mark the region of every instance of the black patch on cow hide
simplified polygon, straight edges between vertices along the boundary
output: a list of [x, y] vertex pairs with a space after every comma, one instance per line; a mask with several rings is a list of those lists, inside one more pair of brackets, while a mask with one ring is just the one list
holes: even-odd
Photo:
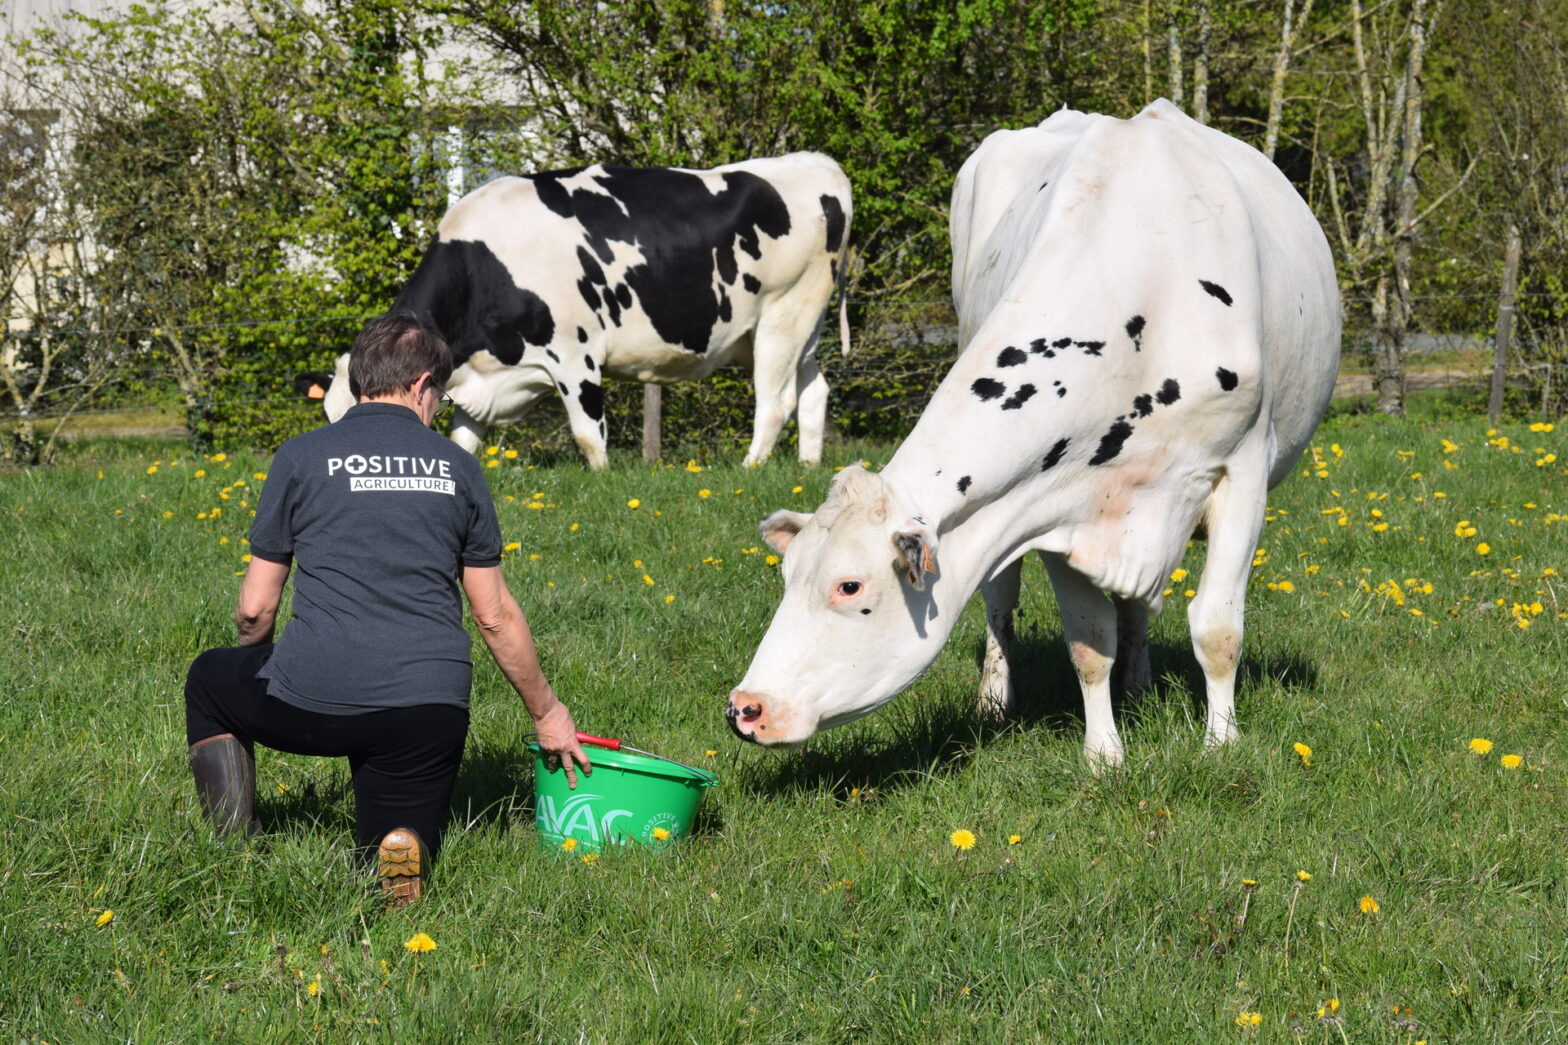
[[869, 608], [862, 608], [859, 612], [863, 615], [870, 615], [873, 611]]
[[1201, 287], [1209, 294], [1222, 302], [1225, 306], [1231, 306], [1233, 303], [1232, 297], [1224, 287], [1218, 284], [1200, 278], [1199, 282]]
[[1018, 348], [1010, 346], [1003, 349], [997, 359], [997, 367], [1003, 368], [1021, 365], [1027, 361], [1027, 354]]
[[564, 398], [570, 395], [570, 391], [567, 385], [563, 382], [558, 382], [558, 388], [560, 395]]
[[1048, 471], [1061, 461], [1070, 443], [1069, 438], [1062, 438], [1057, 441], [1046, 455], [1042, 463], [1041, 472]]
[[558, 364], [562, 361], [554, 350], [546, 349], [547, 356], [554, 362]]
[[732, 318], [732, 308], [730, 298], [721, 289], [718, 317], [722, 322], [729, 323]]
[[1101, 341], [1076, 341], [1076, 345], [1084, 350], [1087, 355], [1096, 356], [1101, 356], [1105, 342]]
[[586, 369], [591, 372], [596, 369], [596, 364], [594, 359], [591, 355], [585, 354], [583, 358]]
[[960, 494], [965, 494], [972, 483], [972, 476], [966, 475], [959, 479], [956, 485], [957, 489]]
[[712, 291], [716, 275], [735, 273], [737, 248], [753, 258], [761, 257], [761, 236], [778, 239], [791, 231], [790, 213], [776, 189], [764, 179], [745, 171], [729, 171], [722, 176], [723, 188], [715, 194], [699, 175], [673, 168], [592, 167], [594, 188], [567, 189], [560, 183], [575, 172], [548, 172], [531, 176], [542, 203], [554, 212], [581, 224], [585, 241], [602, 262], [614, 256], [611, 242], [632, 247], [625, 276], [626, 294], [617, 289], [613, 302], [604, 294], [611, 321], [619, 324], [619, 311], [631, 308], [634, 296], [655, 330], [665, 342], [698, 354], [706, 353], [715, 324], [720, 321], [720, 303]]
[[746, 291], [753, 294], [757, 294], [761, 288], [761, 283], [753, 274], [747, 273], [742, 276], [742, 284]]
[[460, 366], [478, 351], [489, 350], [502, 364], [515, 365], [521, 360], [526, 345], [546, 346], [554, 338], [555, 324], [550, 309], [539, 295], [518, 286], [513, 275], [485, 243], [469, 241], [445, 242], [438, 238], [429, 248], [393, 306], [426, 317], [452, 348], [454, 366]]
[[577, 335], [579, 343], [586, 343], [588, 340], [588, 333], [583, 327], [577, 327]]
[[1069, 337], [1061, 337], [1052, 342], [1052, 347], [1059, 350], [1069, 347], [1072, 343], [1073, 339]]
[[1026, 383], [1020, 386], [1002, 405], [1003, 410], [1017, 410], [1027, 401], [1035, 395], [1037, 390], [1034, 385]]
[[1216, 377], [1221, 388], [1225, 391], [1230, 391], [1236, 389], [1238, 382], [1238, 378], [1237, 374], [1225, 368], [1221, 367], [1216, 369]]
[[1178, 401], [1181, 397], [1180, 387], [1176, 379], [1166, 379], [1162, 384], [1156, 396], [1157, 401], [1162, 405], [1168, 406]]
[[971, 386], [972, 392], [983, 402], [998, 398], [1005, 394], [1006, 386], [1002, 383], [990, 378], [979, 378]]
[[1029, 348], [1030, 352], [1041, 355], [1047, 359], [1051, 359], [1055, 357], [1055, 351], [1049, 345], [1047, 339], [1043, 338], [1039, 338], [1032, 341]]
[[1134, 342], [1135, 351], [1141, 351], [1141, 336], [1146, 324], [1145, 318], [1141, 315], [1136, 315], [1127, 321], [1125, 328], [1128, 335]]
[[1099, 446], [1089, 462], [1090, 466], [1104, 464], [1119, 455], [1125, 442], [1133, 434], [1133, 427], [1126, 422], [1120, 420], [1113, 423], [1101, 438]]
[[579, 387], [579, 401], [586, 416], [593, 420], [601, 420], [604, 415], [604, 400], [602, 386], [596, 381], [583, 380]]
[[1136, 416], [1141, 418], [1149, 416], [1152, 412], [1153, 398], [1150, 394], [1143, 394], [1136, 397], [1133, 402], [1133, 411]]
[[820, 201], [826, 221], [826, 252], [837, 253], [842, 246], [846, 222], [842, 205], [836, 197], [824, 194], [820, 196]]

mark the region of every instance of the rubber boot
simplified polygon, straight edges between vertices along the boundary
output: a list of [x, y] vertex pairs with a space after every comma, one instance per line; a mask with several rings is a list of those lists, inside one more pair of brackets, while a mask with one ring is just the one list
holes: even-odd
[[220, 838], [242, 832], [252, 838], [260, 833], [260, 824], [254, 815], [255, 793], [255, 766], [251, 751], [231, 734], [223, 734], [197, 742], [189, 748], [189, 757], [199, 799], [205, 816]]

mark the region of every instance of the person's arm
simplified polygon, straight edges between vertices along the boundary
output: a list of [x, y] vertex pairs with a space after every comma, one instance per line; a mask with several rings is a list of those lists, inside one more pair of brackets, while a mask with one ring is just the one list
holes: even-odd
[[591, 763], [576, 737], [576, 726], [569, 711], [554, 693], [540, 666], [533, 638], [525, 616], [506, 585], [500, 566], [484, 567], [462, 566], [461, 579], [476, 624], [499, 668], [522, 699], [533, 720], [540, 748], [548, 757], [559, 759], [565, 770], [569, 787], [576, 787], [575, 764], [591, 772]]
[[267, 560], [253, 555], [248, 565], [236, 605], [235, 620], [240, 633], [240, 646], [253, 646], [272, 641], [275, 621], [285, 583], [290, 571], [290, 564]]

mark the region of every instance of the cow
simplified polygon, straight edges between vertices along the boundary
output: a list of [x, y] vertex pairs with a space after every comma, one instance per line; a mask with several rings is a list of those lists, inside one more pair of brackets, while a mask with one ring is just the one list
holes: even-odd
[[783, 598], [725, 712], [739, 738], [768, 746], [793, 744], [869, 713], [908, 687], [938, 655], [970, 596], [980, 588], [986, 602], [987, 636], [977, 712], [998, 719], [1014, 709], [1007, 655], [1025, 553], [1039, 552], [1060, 604], [1063, 631], [1084, 698], [1085, 755], [1094, 767], [1121, 763], [1124, 749], [1112, 715], [1113, 672], [1129, 687], [1148, 683], [1147, 623], [1191, 537], [1207, 537], [1207, 560], [1188, 613], [1193, 645], [1207, 684], [1206, 742], [1211, 748], [1235, 738], [1234, 691], [1242, 640], [1243, 604], [1269, 489], [1291, 472], [1332, 394], [1339, 349], [1339, 297], [1330, 250], [1314, 215], [1284, 176], [1250, 146], [1195, 122], [1162, 99], [1128, 120], [1062, 110], [1032, 129], [1000, 132], [986, 139], [959, 171], [952, 198], [951, 228], [961, 352], [912, 430], [880, 473], [852, 466], [836, 476], [816, 513], [774, 512], [760, 524], [764, 540], [783, 555]]
[[[575, 442], [595, 470], [607, 466], [604, 378], [660, 383], [700, 379], [732, 361], [750, 368], [756, 397], [753, 433], [745, 465], [767, 459], [784, 424], [798, 410], [800, 461], [812, 465], [820, 461], [828, 391], [814, 355], [832, 292], [842, 284], [852, 207], [849, 180], [833, 159], [805, 152], [700, 170], [596, 165], [493, 180], [453, 204], [394, 307], [426, 315], [452, 346], [457, 367], [447, 390], [456, 406], [451, 438], [472, 452], [481, 446], [488, 426], [518, 421], [543, 394], [560, 393]], [[322, 397], [330, 421], [352, 406], [345, 353], [332, 376], [300, 375], [301, 390]], [[841, 293], [841, 347], [848, 352], [848, 334]]]

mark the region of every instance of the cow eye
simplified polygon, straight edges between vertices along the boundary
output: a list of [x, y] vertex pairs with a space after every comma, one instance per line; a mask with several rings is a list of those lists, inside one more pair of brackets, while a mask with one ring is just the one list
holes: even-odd
[[862, 588], [861, 582], [853, 580], [848, 580], [840, 583], [837, 588], [838, 594], [846, 598], [853, 597], [859, 594]]

